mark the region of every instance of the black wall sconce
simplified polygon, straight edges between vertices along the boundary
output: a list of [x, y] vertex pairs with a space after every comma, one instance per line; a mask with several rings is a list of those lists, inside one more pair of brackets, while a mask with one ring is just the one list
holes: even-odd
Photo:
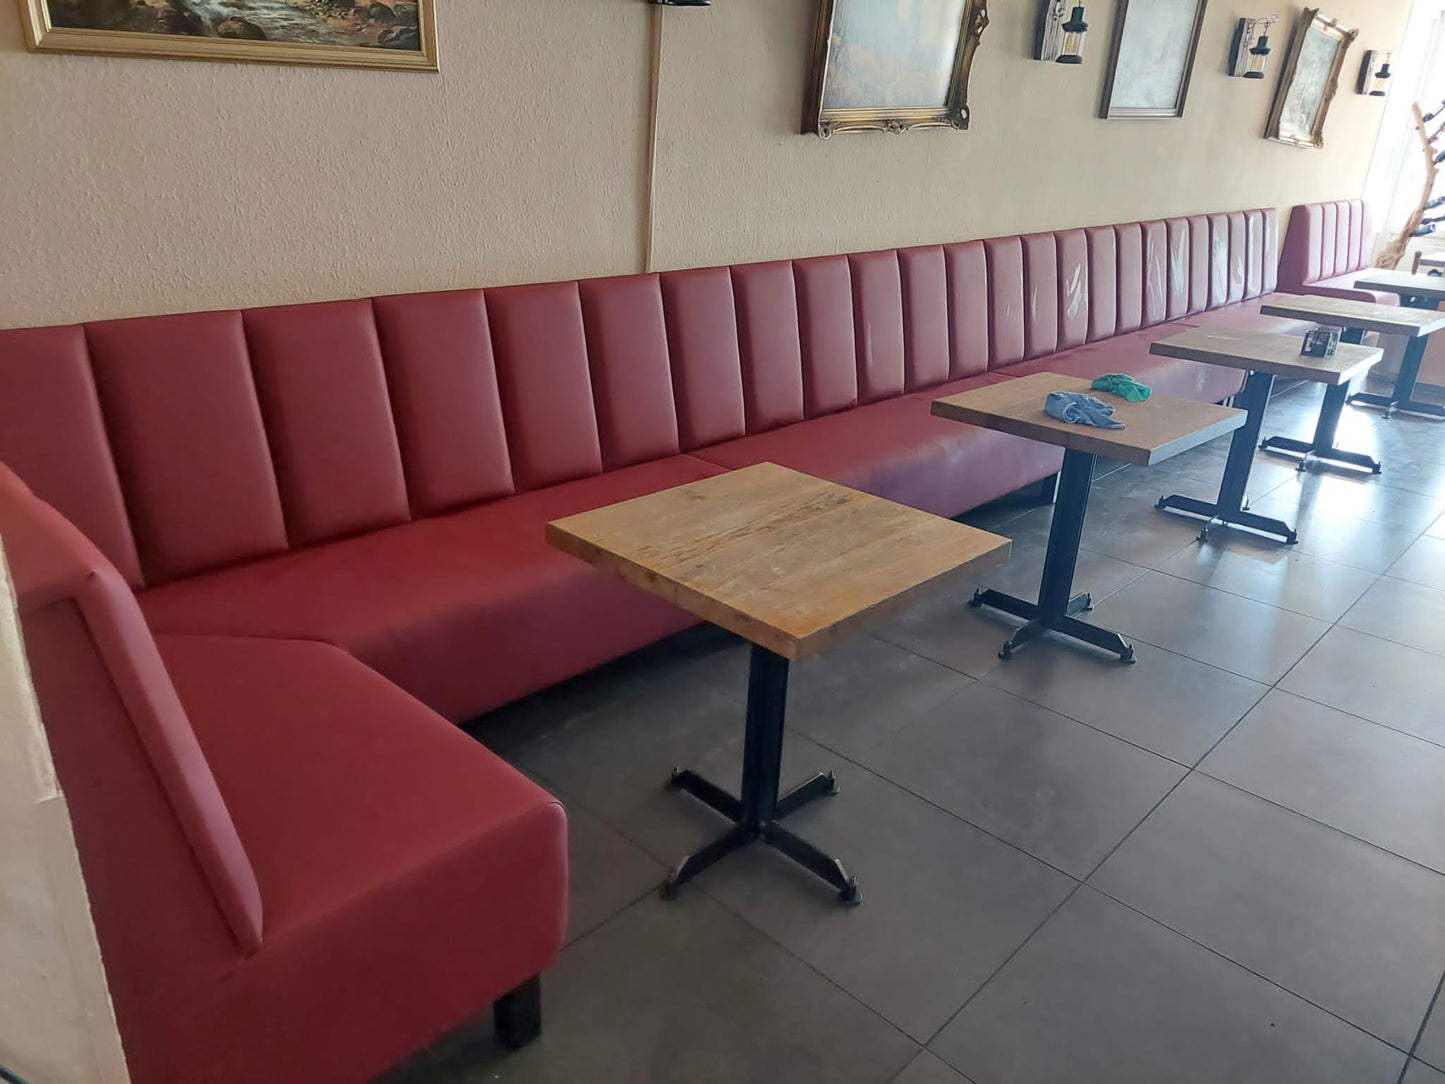
[[1363, 95], [1382, 97], [1387, 95], [1389, 82], [1392, 77], [1391, 65], [1392, 55], [1391, 51], [1371, 50], [1365, 53], [1359, 76], [1357, 92]]
[[1273, 14], [1267, 17], [1240, 18], [1233, 41], [1229, 70], [1231, 76], [1257, 80], [1264, 80], [1267, 60], [1272, 51], [1268, 33], [1279, 17]]
[[1066, 0], [1045, 0], [1040, 12], [1033, 59], [1072, 65], [1082, 64], [1084, 40], [1091, 26], [1085, 21], [1085, 8], [1081, 5], [1069, 6]]

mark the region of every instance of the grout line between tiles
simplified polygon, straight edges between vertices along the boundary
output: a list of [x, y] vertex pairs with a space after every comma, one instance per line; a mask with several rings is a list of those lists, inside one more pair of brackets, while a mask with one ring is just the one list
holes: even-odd
[[1402, 1084], [1412, 1062], [1416, 1057], [1416, 1053], [1431, 1019], [1434, 1010], [1440, 999], [1442, 989], [1445, 985], [1445, 973], [1438, 983], [1410, 1048], [1408, 1056], [1397, 1083]]

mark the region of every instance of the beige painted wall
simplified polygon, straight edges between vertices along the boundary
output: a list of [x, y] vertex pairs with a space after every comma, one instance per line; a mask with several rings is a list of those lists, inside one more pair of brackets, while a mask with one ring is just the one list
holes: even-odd
[[63, 795], [59, 793], [23, 659], [10, 581], [0, 552], [0, 976], [0, 1063], [36, 1084], [122, 1084], [127, 1078]]
[[[0, 235], [0, 326], [640, 270], [645, 250], [650, 8], [640, 0], [437, 0], [443, 73], [427, 75], [25, 54], [17, 17], [0, 1], [0, 184], [11, 212]], [[1161, 215], [1359, 195], [1382, 107], [1351, 90], [1360, 49], [1397, 46], [1410, 0], [1331, 0], [1327, 11], [1362, 30], [1320, 153], [1271, 144], [1260, 138], [1274, 85], [1222, 77], [1237, 7], [1211, 3], [1184, 120], [1112, 123], [1095, 119], [1113, 8], [1103, 0], [1088, 5], [1095, 28], [1081, 70], [1028, 60], [1036, 0], [996, 0], [972, 79], [973, 131], [815, 138], [796, 135], [816, 0], [719, 0], [710, 8], [666, 11], [656, 181], [656, 266], [670, 267], [944, 240]]]

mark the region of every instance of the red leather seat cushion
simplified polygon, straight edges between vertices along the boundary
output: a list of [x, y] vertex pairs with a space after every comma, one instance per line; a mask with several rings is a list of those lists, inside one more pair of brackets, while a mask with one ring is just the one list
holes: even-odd
[[409, 524], [168, 585], [139, 596], [149, 622], [156, 631], [318, 640], [340, 646], [447, 718], [458, 722], [561, 680], [691, 624], [696, 619], [545, 545], [544, 525], [548, 520], [706, 477], [719, 469], [686, 456], [676, 456], [523, 494], [493, 504]]
[[1301, 335], [1315, 324], [1311, 321], [1265, 315], [1260, 312], [1261, 305], [1271, 300], [1267, 297], [1193, 314], [1182, 323], [1206, 327], [1213, 326], [1271, 332], [1292, 335]]
[[1050, 372], [1091, 379], [1110, 373], [1126, 373], [1164, 394], [1210, 402], [1218, 402], [1238, 392], [1243, 386], [1244, 374], [1238, 370], [1151, 354], [1148, 349], [1153, 341], [1179, 333], [1187, 325], [1176, 323], [1160, 325], [1011, 367], [1006, 372], [1010, 375], [1023, 376], [1041, 372]]
[[[733, 470], [761, 462], [773, 462], [939, 515], [954, 516], [1058, 471], [1062, 454], [1055, 448], [931, 416], [930, 399], [949, 392], [938, 389], [804, 422], [700, 450], [694, 455]], [[973, 387], [984, 382], [974, 377]]]
[[556, 800], [472, 739], [343, 652], [324, 643], [197, 636], [160, 636], [157, 645], [228, 805], [261, 885], [265, 936], [260, 951], [238, 962], [215, 988], [213, 1024], [195, 1041], [213, 1074], [192, 1079], [241, 1080], [247, 1067], [270, 1066], [285, 1080], [356, 1080], [402, 1058], [548, 965], [559, 951], [566, 924], [567, 831], [565, 814]]
[[1338, 275], [1294, 288], [1288, 292], [1342, 298], [1380, 304], [1393, 305], [1398, 304], [1400, 300], [1399, 296], [1393, 293], [1372, 291], [1354, 286], [1356, 281], [1368, 274], [1368, 270], [1361, 270]]

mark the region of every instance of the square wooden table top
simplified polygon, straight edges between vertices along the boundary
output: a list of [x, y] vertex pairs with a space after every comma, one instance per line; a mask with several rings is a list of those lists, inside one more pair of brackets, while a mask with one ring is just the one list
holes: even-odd
[[[1039, 373], [933, 401], [932, 411], [935, 415], [1087, 453], [1101, 455], [1141, 465], [1157, 463], [1241, 426], [1247, 418], [1244, 411], [1157, 394], [1142, 402], [1133, 403], [1108, 393], [1092, 391], [1088, 379], [1049, 373]], [[1115, 418], [1127, 428], [1114, 430], [1062, 422], [1048, 415], [1043, 407], [1049, 391], [1085, 392], [1115, 406]]]
[[1381, 348], [1339, 343], [1333, 355], [1321, 358], [1301, 355], [1302, 336], [1242, 329], [1197, 327], [1151, 344], [1151, 353], [1270, 374], [1277, 377], [1313, 381], [1328, 385], [1346, 384], [1383, 359]]
[[1009, 555], [1009, 539], [769, 463], [764, 463], [551, 522], [545, 530], [549, 544], [792, 661], [814, 653], [856, 627], [892, 616], [947, 575], [991, 567]]
[[1404, 296], [1413, 296], [1429, 298], [1437, 301], [1445, 300], [1445, 277], [1410, 273], [1392, 270], [1375, 269], [1368, 271], [1360, 272], [1360, 276], [1355, 282], [1355, 287], [1385, 292], [1391, 292]]
[[1445, 313], [1326, 296], [1274, 294], [1272, 300], [1261, 305], [1262, 314], [1317, 321], [1322, 323], [1417, 338], [1445, 328]]

